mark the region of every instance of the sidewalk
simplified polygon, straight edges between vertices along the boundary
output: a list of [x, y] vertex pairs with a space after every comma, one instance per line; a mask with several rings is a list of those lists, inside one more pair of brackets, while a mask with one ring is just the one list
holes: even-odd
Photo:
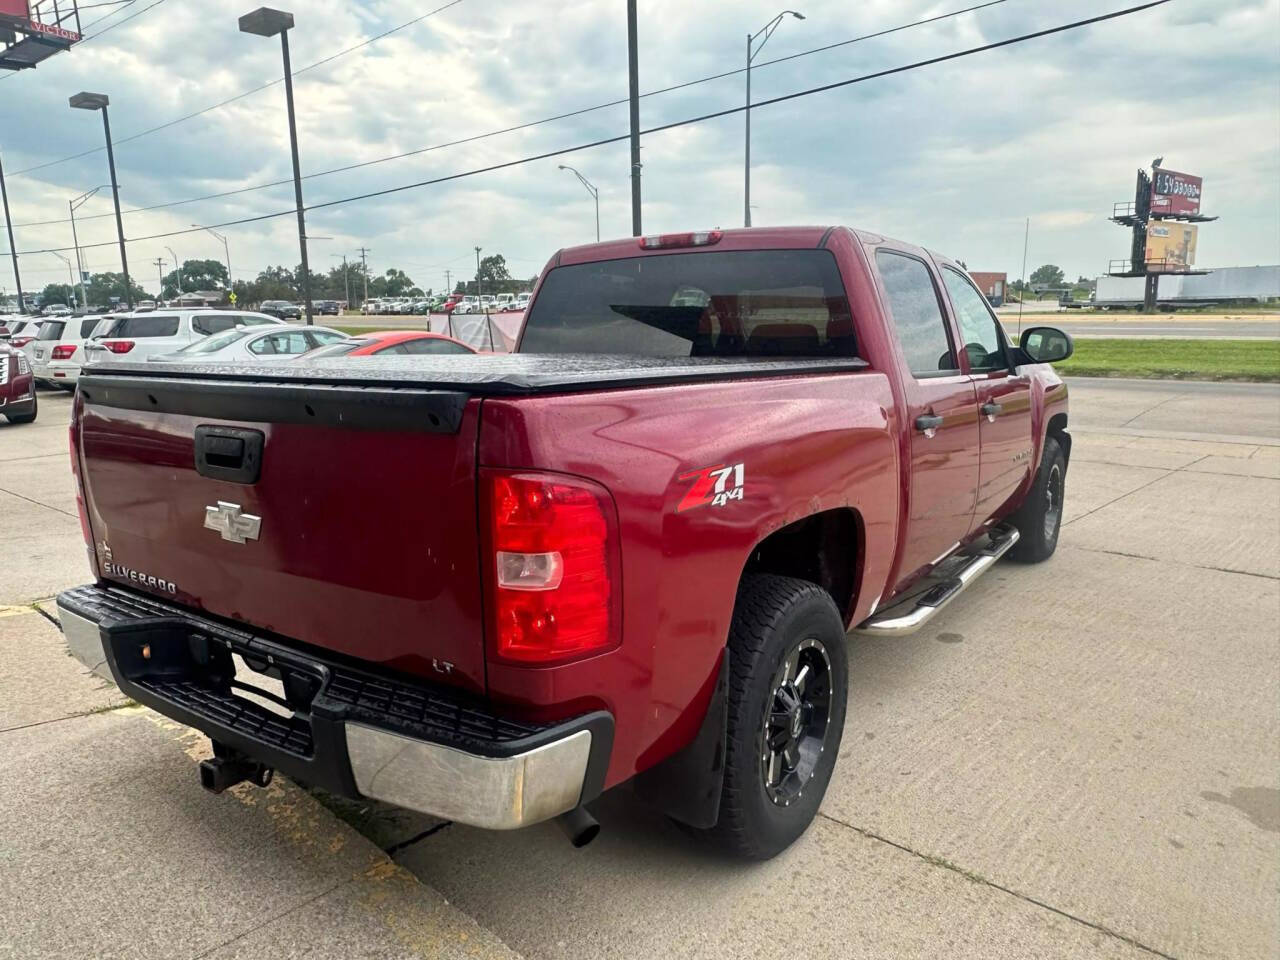
[[209, 755], [207, 738], [124, 700], [118, 691], [86, 675], [64, 651], [56, 626], [31, 608], [0, 607], [0, 853], [0, 957], [33, 960], [46, 957], [211, 958], [253, 957], [362, 958], [516, 958], [516, 954], [283, 777], [264, 790], [243, 784], [220, 796], [208, 795], [197, 784], [195, 761]]

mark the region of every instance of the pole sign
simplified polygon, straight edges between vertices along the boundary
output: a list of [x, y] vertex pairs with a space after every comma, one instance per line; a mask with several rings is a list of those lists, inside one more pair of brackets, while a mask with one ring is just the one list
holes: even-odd
[[1151, 211], [1152, 216], [1194, 216], [1199, 214], [1202, 188], [1202, 177], [1154, 167], [1152, 180]]
[[0, 0], [0, 21], [14, 21], [25, 24], [30, 20], [30, 13], [28, 0]]
[[1194, 224], [1172, 222], [1152, 221], [1147, 225], [1145, 256], [1149, 273], [1189, 271], [1195, 264], [1198, 227]]

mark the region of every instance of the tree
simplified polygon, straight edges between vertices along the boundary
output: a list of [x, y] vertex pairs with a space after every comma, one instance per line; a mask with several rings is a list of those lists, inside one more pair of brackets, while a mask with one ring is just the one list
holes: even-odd
[[[126, 300], [123, 274], [118, 272], [106, 272], [92, 275], [86, 286], [86, 296], [89, 307], [109, 307], [114, 302], [118, 303]], [[132, 299], [135, 304], [140, 300], [149, 298], [148, 294], [131, 278]]]
[[67, 304], [72, 305], [76, 303], [74, 290], [70, 285], [58, 283], [49, 283], [40, 294], [40, 301], [42, 305], [59, 304]]
[[503, 254], [494, 254], [483, 258], [480, 262], [478, 272], [478, 279], [486, 282], [511, 280]]
[[[176, 296], [180, 293], [228, 289], [228, 274], [224, 264], [217, 260], [185, 260], [180, 270], [172, 271], [163, 278], [163, 296], [167, 298]], [[179, 289], [179, 274], [182, 281]]]
[[1031, 274], [1030, 281], [1033, 287], [1048, 288], [1054, 288], [1064, 286], [1065, 276], [1063, 272], [1057, 265], [1045, 264], [1038, 268]]

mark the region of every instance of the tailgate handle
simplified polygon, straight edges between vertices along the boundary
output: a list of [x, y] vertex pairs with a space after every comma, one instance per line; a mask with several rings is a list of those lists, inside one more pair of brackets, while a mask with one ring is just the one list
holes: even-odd
[[198, 425], [195, 430], [194, 447], [196, 469], [199, 474], [214, 479], [249, 484], [256, 483], [260, 476], [264, 439], [264, 432], [258, 430], [209, 425]]

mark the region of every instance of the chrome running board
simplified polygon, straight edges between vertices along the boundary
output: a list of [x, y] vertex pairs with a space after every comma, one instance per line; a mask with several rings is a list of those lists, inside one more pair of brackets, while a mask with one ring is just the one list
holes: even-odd
[[1013, 526], [1003, 525], [989, 531], [989, 542], [980, 549], [966, 548], [944, 562], [965, 561], [960, 570], [922, 592], [873, 615], [855, 628], [854, 632], [867, 635], [889, 637], [907, 636], [919, 630], [1001, 558], [1019, 539], [1019, 532]]

